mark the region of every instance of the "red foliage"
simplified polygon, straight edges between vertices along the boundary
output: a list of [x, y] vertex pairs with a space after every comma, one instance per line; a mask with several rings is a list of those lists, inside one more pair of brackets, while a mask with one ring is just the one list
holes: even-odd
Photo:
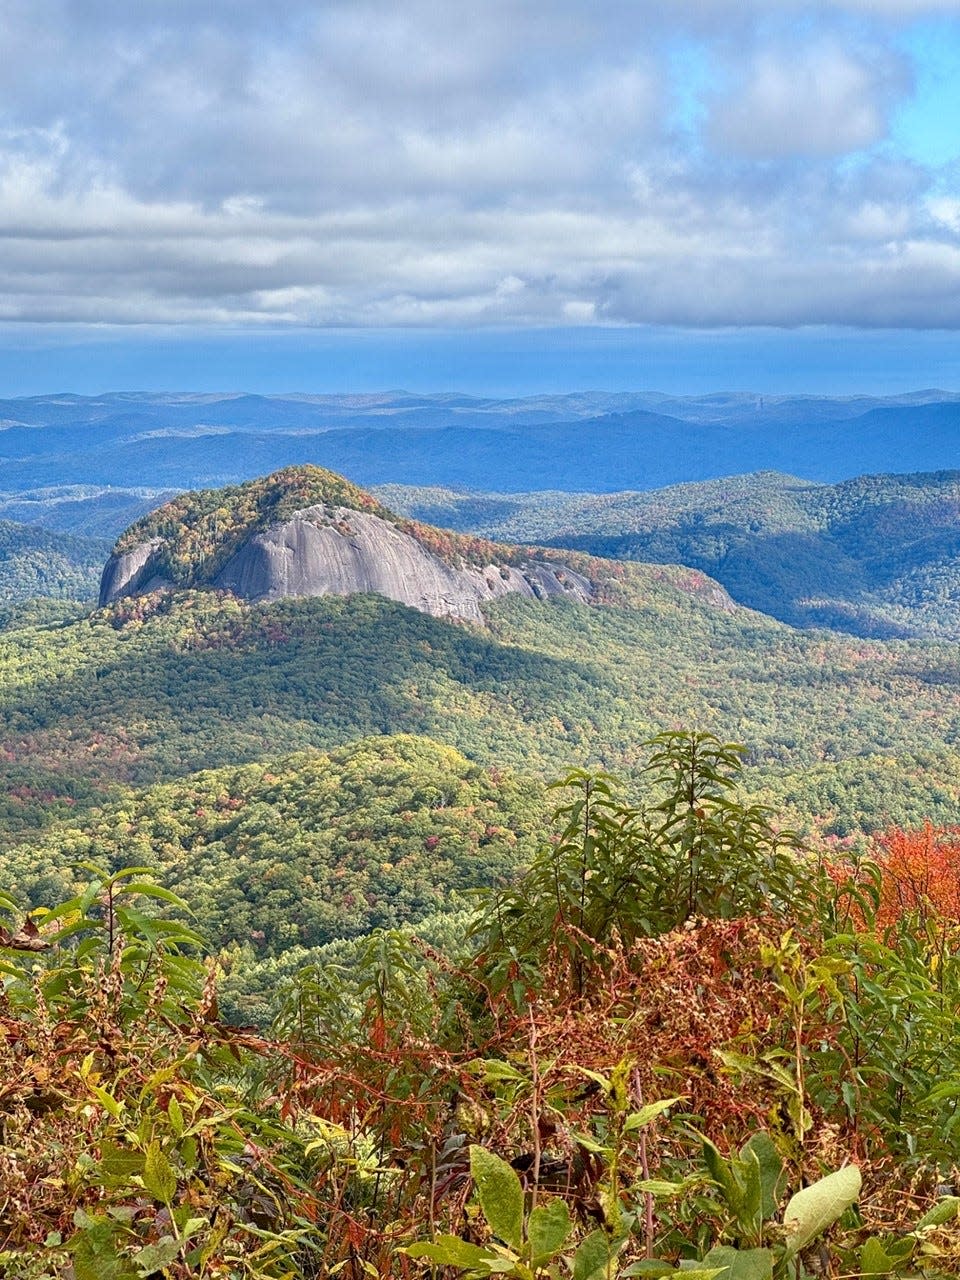
[[859, 929], [873, 928], [882, 934], [908, 915], [917, 916], [923, 924], [948, 925], [960, 923], [960, 826], [935, 826], [928, 821], [919, 830], [907, 831], [895, 827], [875, 838], [870, 864], [854, 868], [840, 861], [827, 864], [827, 869], [842, 895], [844, 889], [867, 892], [867, 896], [875, 899], [876, 905], [868, 921], [862, 905], [852, 898], [848, 907], [850, 922]]
[[919, 831], [906, 832], [896, 827], [880, 837], [875, 857], [881, 872], [880, 897], [876, 921], [878, 928], [885, 928], [895, 923], [907, 912], [918, 912], [927, 917], [934, 916], [945, 922], [960, 923], [960, 827], [935, 827], [928, 821]]

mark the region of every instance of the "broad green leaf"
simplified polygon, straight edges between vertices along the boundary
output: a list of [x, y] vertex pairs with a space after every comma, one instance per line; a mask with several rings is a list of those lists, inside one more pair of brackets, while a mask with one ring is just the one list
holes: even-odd
[[741, 1250], [728, 1246], [719, 1246], [710, 1250], [702, 1260], [703, 1267], [726, 1268], [724, 1280], [772, 1280], [774, 1255], [771, 1250], [764, 1248]]
[[761, 1215], [764, 1220], [774, 1216], [785, 1187], [786, 1176], [782, 1159], [773, 1141], [765, 1131], [759, 1131], [751, 1136], [740, 1150], [741, 1160], [755, 1159], [760, 1171], [761, 1199]]
[[665, 1277], [672, 1277], [677, 1274], [676, 1269], [672, 1264], [652, 1259], [638, 1262], [630, 1265], [620, 1271], [618, 1280], [628, 1280], [626, 1278], [643, 1277], [647, 1280], [661, 1280]]
[[739, 1216], [740, 1233], [742, 1241], [751, 1246], [759, 1245], [762, 1236], [763, 1214], [763, 1183], [761, 1166], [754, 1151], [747, 1151], [745, 1155], [737, 1160], [738, 1171], [743, 1181], [744, 1190], [742, 1207]]
[[116, 1120], [120, 1119], [123, 1109], [123, 1103], [115, 1098], [111, 1094], [101, 1087], [88, 1081], [87, 1086], [111, 1117]]
[[519, 1071], [511, 1064], [502, 1060], [494, 1059], [488, 1059], [471, 1063], [468, 1068], [473, 1074], [481, 1075], [485, 1083], [507, 1082], [522, 1083], [529, 1083], [528, 1077]]
[[627, 1132], [643, 1128], [672, 1107], [685, 1100], [685, 1095], [661, 1100], [644, 1105], [639, 1111], [628, 1114], [624, 1127]]
[[167, 1112], [171, 1127], [176, 1137], [181, 1137], [184, 1130], [184, 1120], [181, 1107], [176, 1097], [171, 1095], [167, 1108]]
[[786, 1258], [790, 1259], [840, 1217], [857, 1199], [861, 1186], [861, 1175], [858, 1166], [850, 1165], [825, 1177], [794, 1195], [789, 1202], [784, 1213], [784, 1226], [786, 1234]]
[[145, 1190], [155, 1199], [169, 1205], [176, 1191], [177, 1181], [175, 1173], [169, 1161], [163, 1152], [158, 1142], [152, 1141], [146, 1151], [142, 1178]]
[[471, 1173], [477, 1188], [479, 1200], [487, 1222], [495, 1236], [516, 1251], [520, 1251], [522, 1243], [523, 1205], [523, 1192], [518, 1176], [509, 1164], [482, 1146], [470, 1145], [470, 1161]]
[[125, 1180], [131, 1177], [142, 1175], [144, 1164], [143, 1154], [107, 1141], [101, 1141], [100, 1146], [101, 1154], [99, 1168], [105, 1178], [113, 1180], [118, 1179]]
[[593, 1070], [578, 1066], [576, 1069], [581, 1074], [587, 1077], [599, 1085], [604, 1090], [605, 1094], [609, 1094], [611, 1087], [611, 1082], [609, 1078]]
[[709, 1139], [701, 1138], [704, 1162], [711, 1177], [723, 1193], [729, 1211], [738, 1218], [743, 1207], [744, 1189], [729, 1162], [723, 1158], [719, 1151]]
[[673, 1182], [656, 1179], [646, 1179], [634, 1184], [637, 1191], [660, 1196], [675, 1196], [685, 1189], [684, 1182]]
[[610, 1147], [597, 1142], [592, 1136], [578, 1132], [573, 1132], [571, 1135], [575, 1142], [584, 1149], [592, 1153], [609, 1156], [611, 1150]]
[[115, 1245], [117, 1226], [106, 1218], [85, 1216], [86, 1225], [70, 1239], [67, 1246], [72, 1256], [75, 1280], [136, 1280], [136, 1273], [127, 1260], [118, 1254]]
[[949, 1196], [943, 1198], [922, 1216], [916, 1225], [915, 1230], [920, 1231], [933, 1226], [939, 1226], [951, 1221], [956, 1218], [960, 1209], [960, 1197], [954, 1196]]
[[611, 1265], [620, 1249], [606, 1232], [597, 1230], [588, 1235], [582, 1242], [574, 1255], [573, 1264], [573, 1280], [608, 1280]]
[[727, 1280], [728, 1268], [704, 1268], [699, 1266], [683, 1267], [670, 1274], [672, 1280], [713, 1280], [717, 1277], [722, 1276], [723, 1280]]
[[132, 882], [124, 886], [124, 892], [130, 894], [134, 893], [156, 898], [182, 909], [189, 910], [188, 904], [177, 894], [159, 885], [148, 882]]
[[565, 1242], [571, 1230], [571, 1223], [567, 1206], [563, 1200], [557, 1198], [544, 1205], [539, 1205], [531, 1211], [528, 1223], [528, 1233], [531, 1263], [535, 1268], [543, 1265], [557, 1254]]
[[433, 1242], [420, 1242], [399, 1251], [414, 1259], [425, 1259], [443, 1266], [454, 1266], [464, 1268], [484, 1268], [493, 1257], [490, 1251], [452, 1235], [441, 1235]]
[[143, 1247], [133, 1255], [133, 1260], [141, 1275], [145, 1277], [152, 1275], [175, 1260], [181, 1251], [181, 1243], [172, 1237], [164, 1236], [158, 1242]]
[[860, 1250], [860, 1271], [863, 1277], [876, 1276], [886, 1276], [895, 1267], [895, 1260], [887, 1252], [878, 1238], [872, 1235], [863, 1245]]

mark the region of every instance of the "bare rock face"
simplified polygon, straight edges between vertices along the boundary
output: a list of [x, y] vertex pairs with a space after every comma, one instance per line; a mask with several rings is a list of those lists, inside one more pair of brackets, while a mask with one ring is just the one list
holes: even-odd
[[[372, 591], [437, 617], [452, 617], [482, 624], [481, 603], [510, 593], [539, 598], [565, 596], [582, 601], [590, 600], [594, 589], [587, 578], [566, 567], [535, 561], [520, 566], [450, 567], [409, 534], [377, 516], [344, 507], [317, 506], [296, 513], [292, 518], [250, 536], [212, 579], [213, 586], [252, 601], [270, 601], [290, 596], [346, 595]], [[168, 585], [151, 566], [162, 540], [154, 539], [108, 562], [102, 581], [100, 602], [103, 606], [124, 595], [139, 594]]]
[[119, 555], [113, 554], [107, 562], [102, 575], [99, 600], [101, 607], [123, 596], [142, 594], [173, 585], [151, 572], [150, 565], [163, 540], [158, 537], [140, 544], [131, 550]]

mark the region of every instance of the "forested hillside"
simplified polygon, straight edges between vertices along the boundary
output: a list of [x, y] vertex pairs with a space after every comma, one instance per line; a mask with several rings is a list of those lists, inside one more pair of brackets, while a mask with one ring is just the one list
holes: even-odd
[[737, 601], [797, 626], [823, 626], [870, 637], [960, 636], [960, 471], [905, 475], [867, 475], [835, 485], [818, 485], [786, 475], [761, 473], [640, 493], [598, 494], [461, 494], [449, 489], [408, 489], [389, 485], [377, 490], [385, 503], [419, 517], [490, 537], [576, 548], [601, 556], [695, 566], [723, 583]]
[[855, 641], [824, 633], [806, 635], [755, 614], [734, 609], [695, 571], [623, 565], [623, 603], [591, 606], [507, 599], [489, 608], [484, 631], [456, 626], [374, 597], [329, 598], [250, 606], [209, 591], [131, 599], [72, 623], [10, 630], [0, 636], [0, 741], [5, 831], [25, 830], [94, 802], [117, 782], [146, 785], [194, 771], [311, 747], [327, 749], [363, 735], [402, 732], [429, 735], [479, 762], [550, 774], [570, 763], [599, 763], [628, 774], [636, 764], [636, 742], [665, 725], [700, 724], [751, 743], [758, 785], [838, 832], [953, 812], [959, 783], [954, 744], [960, 724], [960, 662], [952, 645]]
[[110, 545], [102, 540], [57, 533], [0, 519], [0, 605], [26, 600], [32, 597], [47, 597], [65, 599], [95, 600], [105, 551]]
[[[237, 953], [203, 957], [203, 938], [182, 920], [190, 905], [141, 869], [85, 865], [79, 893], [27, 916], [0, 893], [0, 1063], [4, 1116], [1, 1269], [18, 1280], [327, 1280], [512, 1277], [516, 1280], [809, 1280], [822, 1276], [950, 1280], [960, 1265], [960, 1197], [951, 1179], [960, 1156], [955, 1123], [960, 973], [954, 942], [960, 905], [957, 829], [886, 833], [865, 857], [803, 848], [772, 811], [747, 803], [739, 786], [743, 750], [701, 733], [668, 733], [642, 744], [644, 791], [631, 804], [609, 777], [574, 770], [565, 780], [530, 865], [480, 896], [441, 937], [426, 942], [409, 929], [384, 929], [311, 955], [272, 990], [275, 1019], [268, 1029], [225, 1022], [217, 998]], [[383, 780], [407, 785], [424, 764], [471, 801], [490, 789], [452, 754], [410, 741], [380, 753]], [[252, 779], [196, 779], [202, 799], [224, 785], [228, 805]], [[335, 779], [348, 788], [367, 746], [332, 761]], [[157, 800], [119, 820], [171, 822]], [[312, 812], [348, 817], [329, 792]], [[279, 767], [297, 797], [302, 763]], [[197, 882], [201, 921], [212, 886]]]
[[[120, 546], [165, 538], [171, 586], [93, 610], [49, 600], [11, 606], [0, 620], [0, 1091], [3, 1108], [0, 1272], [25, 1280], [305, 1280], [512, 1275], [515, 1280], [791, 1280], [823, 1274], [944, 1280], [958, 1269], [955, 1112], [957, 966], [960, 656], [949, 642], [866, 639], [794, 628], [743, 607], [700, 569], [570, 555], [594, 588], [588, 602], [506, 596], [484, 606], [483, 625], [454, 623], [370, 594], [250, 603], [208, 585], [210, 567], [241, 537], [311, 500], [379, 513], [452, 561], [526, 553], [408, 521], [336, 476], [300, 470], [223, 492], [185, 495], [132, 529]], [[867, 551], [884, 537], [880, 506], [853, 491], [844, 518]], [[792, 515], [772, 505], [765, 522], [843, 522], [803, 504], [820, 490], [799, 486]], [[763, 482], [745, 481], [740, 523], [771, 497]]]
[[257, 956], [277, 956], [292, 946], [310, 947], [421, 919], [451, 905], [458, 893], [504, 881], [533, 858], [547, 814], [543, 783], [490, 766], [484, 768], [430, 739], [396, 735], [361, 740], [329, 752], [306, 752], [269, 761], [196, 773], [177, 781], [141, 789], [119, 788], [110, 803], [78, 820], [63, 820], [2, 853], [4, 880], [33, 904], [68, 897], [76, 890], [76, 864], [94, 861], [114, 871], [133, 862], [149, 866], [191, 903], [210, 945], [246, 944]]

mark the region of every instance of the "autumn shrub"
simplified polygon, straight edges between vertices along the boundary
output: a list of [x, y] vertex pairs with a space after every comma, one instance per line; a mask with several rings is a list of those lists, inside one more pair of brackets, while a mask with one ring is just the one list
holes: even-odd
[[298, 1280], [512, 1275], [517, 1280], [604, 1280], [681, 1275], [722, 1280], [791, 1280], [827, 1271], [848, 1276], [943, 1277], [960, 1273], [959, 1197], [949, 1195], [959, 1164], [960, 957], [955, 924], [929, 888], [885, 922], [882, 860], [824, 877], [819, 860], [736, 790], [742, 750], [706, 735], [669, 734], [651, 742], [647, 797], [627, 805], [611, 777], [575, 772], [561, 789], [557, 834], [513, 887], [480, 895], [476, 911], [425, 942], [408, 929], [381, 930], [331, 945], [289, 983], [270, 1036], [223, 1023], [216, 1004], [216, 969], [197, 960], [199, 938], [183, 922], [186, 905], [140, 870], [109, 874], [89, 865], [90, 887], [65, 905], [18, 916], [10, 899], [0, 941], [0, 1229], [0, 1272], [30, 1280]]
[[172, 1277], [282, 1277], [309, 1273], [315, 1211], [304, 1137], [282, 1122], [277, 1105], [261, 1089], [263, 1057], [276, 1051], [267, 1041], [222, 1025], [217, 1016], [213, 970], [191, 956], [198, 940], [189, 928], [143, 910], [149, 902], [184, 905], [137, 868], [109, 876], [90, 867], [93, 877], [85, 893], [56, 909], [39, 911], [0, 932], [0, 1106], [3, 1135], [0, 1164], [0, 1274], [21, 1277], [68, 1277], [72, 1280], [129, 1280], [154, 1274]]

